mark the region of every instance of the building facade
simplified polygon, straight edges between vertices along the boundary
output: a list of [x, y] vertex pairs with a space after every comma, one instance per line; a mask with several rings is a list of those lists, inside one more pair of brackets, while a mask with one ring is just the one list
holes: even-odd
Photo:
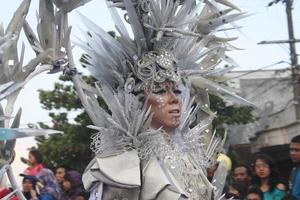
[[300, 121], [296, 119], [294, 96], [290, 69], [282, 69], [278, 70], [269, 70], [247, 71], [234, 71], [229, 74], [229, 84], [236, 89], [241, 96], [250, 101], [256, 105], [253, 114], [257, 119], [255, 122], [244, 125], [235, 125], [227, 126], [229, 133], [229, 137], [228, 142], [230, 146], [234, 148], [241, 147], [241, 144], [245, 144], [243, 147], [247, 146], [251, 154], [262, 152], [268, 154], [280, 165], [281, 171], [285, 168], [289, 168], [290, 164], [288, 152], [288, 146], [292, 137], [300, 134]]

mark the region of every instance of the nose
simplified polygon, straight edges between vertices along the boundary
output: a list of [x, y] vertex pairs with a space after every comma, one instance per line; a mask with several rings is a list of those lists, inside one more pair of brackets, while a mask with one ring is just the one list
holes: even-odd
[[167, 101], [171, 104], [175, 104], [179, 103], [179, 99], [177, 95], [171, 90], [169, 90], [168, 93], [168, 100], [170, 101]]

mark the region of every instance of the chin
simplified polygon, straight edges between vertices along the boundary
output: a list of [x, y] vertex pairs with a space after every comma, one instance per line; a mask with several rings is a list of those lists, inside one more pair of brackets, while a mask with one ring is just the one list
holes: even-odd
[[172, 131], [176, 131], [174, 130], [178, 128], [180, 124], [179, 123], [177, 124], [173, 124], [164, 126], [164, 129], [167, 130]]

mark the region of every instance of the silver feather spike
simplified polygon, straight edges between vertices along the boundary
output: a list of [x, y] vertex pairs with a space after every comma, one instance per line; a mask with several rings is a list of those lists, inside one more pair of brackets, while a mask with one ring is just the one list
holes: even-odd
[[91, 1], [92, 0], [51, 0], [59, 9], [66, 13], [69, 12], [70, 12], [78, 7], [82, 6], [87, 3]]

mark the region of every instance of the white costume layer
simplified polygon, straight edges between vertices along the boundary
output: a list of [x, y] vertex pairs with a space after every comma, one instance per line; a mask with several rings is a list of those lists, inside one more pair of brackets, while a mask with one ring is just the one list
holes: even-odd
[[85, 188], [92, 191], [92, 195], [91, 199], [108, 200], [114, 199], [147, 200], [181, 200], [185, 199], [194, 200], [201, 198], [210, 200], [211, 198], [212, 187], [201, 170], [197, 170], [200, 172], [196, 175], [198, 183], [197, 187], [201, 188], [203, 190], [203, 194], [195, 194], [194, 190], [187, 191], [183, 188], [173, 175], [170, 169], [166, 166], [161, 164], [157, 159], [153, 157], [147, 162], [140, 162], [136, 150], [131, 150], [133, 151], [125, 152], [116, 156], [112, 156], [104, 158], [94, 158], [86, 169], [86, 170], [83, 176], [83, 180]]

